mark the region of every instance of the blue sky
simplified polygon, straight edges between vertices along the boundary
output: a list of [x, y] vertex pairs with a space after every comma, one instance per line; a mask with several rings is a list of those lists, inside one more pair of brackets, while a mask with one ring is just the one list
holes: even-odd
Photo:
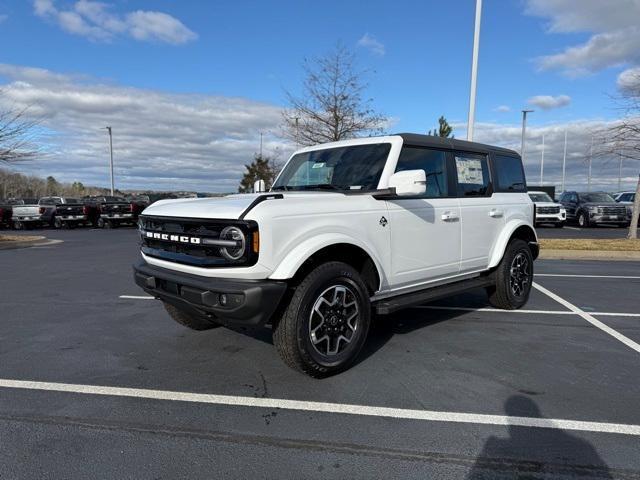
[[[464, 136], [469, 94], [469, 76], [475, 2], [471, 0], [395, 2], [303, 1], [260, 2], [140, 1], [39, 0], [35, 2], [0, 0], [0, 40], [4, 46], [0, 55], [0, 85], [13, 103], [30, 102], [45, 119], [51, 155], [45, 160], [20, 169], [55, 173], [64, 180], [103, 183], [97, 158], [105, 154], [97, 128], [109, 121], [120, 138], [120, 171], [123, 187], [170, 186], [208, 190], [231, 190], [255, 146], [259, 131], [271, 131], [266, 146], [288, 154], [287, 145], [277, 138], [279, 110], [285, 103], [284, 88], [297, 91], [302, 81], [302, 60], [327, 52], [339, 41], [356, 52], [359, 66], [370, 70], [368, 93], [375, 107], [393, 119], [392, 131], [426, 132], [443, 113], [457, 128], [457, 136]], [[481, 36], [477, 117], [479, 139], [515, 146], [521, 108], [532, 108], [532, 155], [536, 153], [536, 134], [548, 132], [547, 146], [555, 151], [562, 128], [573, 128], [575, 157], [585, 152], [584, 126], [616, 118], [610, 95], [616, 94], [619, 75], [640, 65], [640, 1], [614, 0], [604, 10], [602, 0], [484, 0]], [[171, 145], [199, 134], [186, 127], [191, 114], [195, 123], [206, 117], [204, 134], [213, 132], [206, 146], [195, 141], [192, 149], [172, 149]], [[148, 111], [136, 122], [137, 108], [128, 105], [118, 113], [119, 96], [157, 101], [168, 108]], [[225, 116], [208, 125], [210, 111], [227, 112], [234, 127], [224, 128]], [[177, 120], [184, 130], [172, 126], [173, 109], [186, 116]], [[548, 152], [550, 176], [558, 155]], [[150, 159], [134, 144], [149, 145]], [[183, 175], [170, 174], [180, 164]], [[616, 35], [623, 36], [628, 44], [617, 43]], [[234, 137], [235, 149], [223, 142]], [[205, 177], [198, 171], [206, 161]]]

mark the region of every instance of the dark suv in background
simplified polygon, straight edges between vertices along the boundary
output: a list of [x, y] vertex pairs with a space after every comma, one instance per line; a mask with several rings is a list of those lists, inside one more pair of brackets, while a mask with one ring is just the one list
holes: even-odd
[[567, 191], [562, 194], [560, 198], [560, 202], [566, 209], [568, 221], [575, 221], [580, 227], [586, 227], [601, 224], [614, 224], [625, 227], [629, 225], [630, 221], [630, 211], [626, 206], [618, 204], [608, 193], [602, 192], [583, 192]]

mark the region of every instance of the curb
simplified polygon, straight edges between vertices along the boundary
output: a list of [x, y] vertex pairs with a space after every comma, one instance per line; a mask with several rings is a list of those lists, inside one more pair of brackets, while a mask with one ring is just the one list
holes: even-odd
[[549, 250], [541, 249], [538, 259], [547, 260], [588, 260], [611, 261], [640, 261], [640, 252], [634, 251], [616, 251], [594, 250]]
[[33, 240], [17, 241], [0, 242], [0, 250], [6, 250], [26, 248], [37, 246], [51, 245], [61, 243], [64, 241], [60, 240], [50, 240], [43, 236]]

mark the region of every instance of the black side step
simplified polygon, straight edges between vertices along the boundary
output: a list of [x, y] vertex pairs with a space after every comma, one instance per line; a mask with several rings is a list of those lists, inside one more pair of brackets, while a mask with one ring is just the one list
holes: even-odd
[[458, 294], [476, 288], [481, 288], [493, 285], [495, 281], [492, 274], [482, 276], [456, 282], [401, 295], [387, 299], [383, 299], [374, 303], [375, 312], [379, 315], [386, 315], [402, 309], [423, 304], [432, 301]]

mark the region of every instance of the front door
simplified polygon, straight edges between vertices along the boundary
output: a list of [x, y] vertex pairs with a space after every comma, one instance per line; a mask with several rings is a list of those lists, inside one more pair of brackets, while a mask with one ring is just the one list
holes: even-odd
[[387, 202], [391, 232], [391, 287], [395, 289], [424, 283], [457, 274], [459, 270], [460, 252], [460, 212], [459, 201], [450, 191], [453, 184], [448, 168], [448, 155], [445, 151], [404, 145], [395, 171], [424, 169], [426, 177], [426, 191], [423, 196], [408, 198], [398, 198]]

